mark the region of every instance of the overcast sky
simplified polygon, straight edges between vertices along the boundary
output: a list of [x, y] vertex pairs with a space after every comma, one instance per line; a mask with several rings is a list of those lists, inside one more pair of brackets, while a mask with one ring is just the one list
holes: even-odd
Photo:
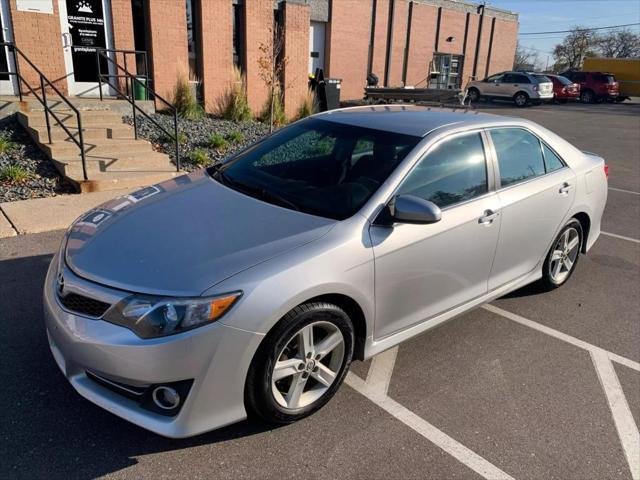
[[[635, 23], [640, 23], [640, 0], [488, 0], [486, 4], [519, 13], [520, 33], [565, 30], [577, 25], [595, 27]], [[537, 52], [543, 65], [548, 55], [550, 64], [554, 63], [551, 52], [556, 44], [562, 42], [563, 34], [551, 34], [547, 35], [519, 36], [522, 45]], [[628, 27], [635, 32], [640, 32], [640, 26]]]

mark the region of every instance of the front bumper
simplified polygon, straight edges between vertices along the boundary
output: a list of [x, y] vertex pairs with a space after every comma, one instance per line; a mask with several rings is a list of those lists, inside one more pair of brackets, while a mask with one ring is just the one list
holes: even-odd
[[[244, 406], [244, 383], [250, 363], [263, 335], [226, 326], [220, 322], [172, 336], [155, 339], [143, 340], [127, 329], [101, 320], [73, 314], [63, 309], [57, 297], [55, 280], [58, 260], [56, 255], [51, 264], [46, 279], [43, 298], [46, 328], [52, 353], [61, 371], [80, 394], [92, 402], [133, 423], [161, 435], [176, 438], [187, 437], [227, 425], [246, 418]], [[178, 414], [170, 418], [141, 407], [139, 403], [104, 386], [87, 376], [87, 371], [105, 378], [128, 385], [141, 386], [193, 379], [193, 384]], [[74, 274], [67, 269], [64, 278], [70, 278]]]

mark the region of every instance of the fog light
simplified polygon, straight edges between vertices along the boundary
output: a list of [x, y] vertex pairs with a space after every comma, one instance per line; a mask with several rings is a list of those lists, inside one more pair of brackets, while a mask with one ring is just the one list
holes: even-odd
[[170, 410], [174, 409], [178, 407], [180, 403], [180, 396], [176, 390], [170, 387], [164, 386], [159, 386], [154, 389], [152, 395], [153, 400], [156, 406], [162, 409], [166, 410]]

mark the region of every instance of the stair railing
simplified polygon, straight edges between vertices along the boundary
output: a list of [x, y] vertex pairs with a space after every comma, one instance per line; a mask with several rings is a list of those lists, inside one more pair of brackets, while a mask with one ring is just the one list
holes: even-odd
[[[132, 106], [132, 113], [135, 139], [138, 139], [138, 128], [136, 114], [137, 112], [141, 114], [166, 135], [173, 140], [175, 151], [176, 166], [178, 173], [181, 169], [181, 162], [179, 149], [178, 132], [178, 112], [176, 107], [171, 103], [159, 95], [149, 87], [149, 79], [145, 72], [145, 84], [143, 85], [136, 75], [132, 74], [126, 67], [126, 54], [144, 54], [145, 58], [145, 67], [148, 67], [146, 52], [133, 50], [109, 49], [96, 49], [96, 63], [98, 71], [98, 76], [100, 95], [102, 101], [102, 84], [105, 83]], [[135, 85], [143, 86], [146, 90], [155, 100], [159, 100], [163, 104], [170, 110], [173, 116], [173, 132], [170, 132], [161, 125], [154, 119], [136, 103], [135, 94]], [[104, 58], [107, 62], [115, 67], [115, 73], [108, 72], [103, 74], [100, 60]], [[108, 54], [119, 53], [123, 54], [125, 66], [121, 65]], [[120, 79], [125, 79], [125, 91], [123, 92], [119, 85]], [[116, 84], [111, 80], [116, 78]]]
[[[66, 97], [53, 82], [50, 81], [44, 74], [13, 42], [0, 42], [1, 51], [6, 48], [12, 55], [15, 68], [15, 72], [10, 71], [0, 72], [0, 75], [14, 75], [17, 79], [18, 94], [21, 102], [23, 101], [22, 85], [26, 86], [29, 91], [38, 101], [44, 108], [46, 125], [48, 138], [48, 143], [52, 144], [51, 129], [51, 124], [49, 116], [52, 116], [60, 127], [64, 130], [72, 141], [79, 147], [82, 165], [83, 177], [85, 181], [88, 180], [85, 150], [81, 117], [80, 112]], [[78, 139], [69, 129], [58, 116], [54, 110], [48, 106], [46, 88], [47, 87], [54, 91], [67, 106], [75, 113], [76, 117], [78, 133]], [[41, 97], [37, 91], [38, 86], [34, 89], [25, 78], [21, 75], [20, 70], [19, 59], [23, 60], [39, 75], [39, 88], [41, 92]]]

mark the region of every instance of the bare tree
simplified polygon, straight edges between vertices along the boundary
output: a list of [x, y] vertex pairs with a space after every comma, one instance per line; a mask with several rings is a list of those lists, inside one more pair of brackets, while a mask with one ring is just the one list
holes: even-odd
[[612, 31], [597, 38], [597, 52], [604, 57], [615, 58], [621, 58], [636, 57], [640, 56], [640, 35], [626, 29]]
[[595, 34], [593, 30], [586, 29], [585, 27], [576, 26], [572, 30], [564, 39], [561, 43], [555, 46], [553, 53], [555, 60], [555, 69], [559, 71], [566, 69], [577, 69], [581, 67], [584, 59], [589, 56], [594, 56], [598, 38]]
[[278, 101], [282, 104], [282, 96], [286, 87], [282, 81], [285, 68], [288, 63], [288, 59], [284, 54], [284, 49], [285, 35], [284, 28], [278, 24], [276, 24], [268, 29], [269, 33], [272, 39], [272, 43], [266, 43], [260, 42], [259, 47], [260, 54], [258, 61], [259, 76], [269, 90], [269, 118], [270, 132], [273, 132], [275, 102]]
[[530, 50], [523, 46], [518, 42], [516, 49], [514, 61], [514, 70], [527, 70], [533, 68], [535, 69], [536, 64], [540, 62], [538, 56], [534, 51]]

